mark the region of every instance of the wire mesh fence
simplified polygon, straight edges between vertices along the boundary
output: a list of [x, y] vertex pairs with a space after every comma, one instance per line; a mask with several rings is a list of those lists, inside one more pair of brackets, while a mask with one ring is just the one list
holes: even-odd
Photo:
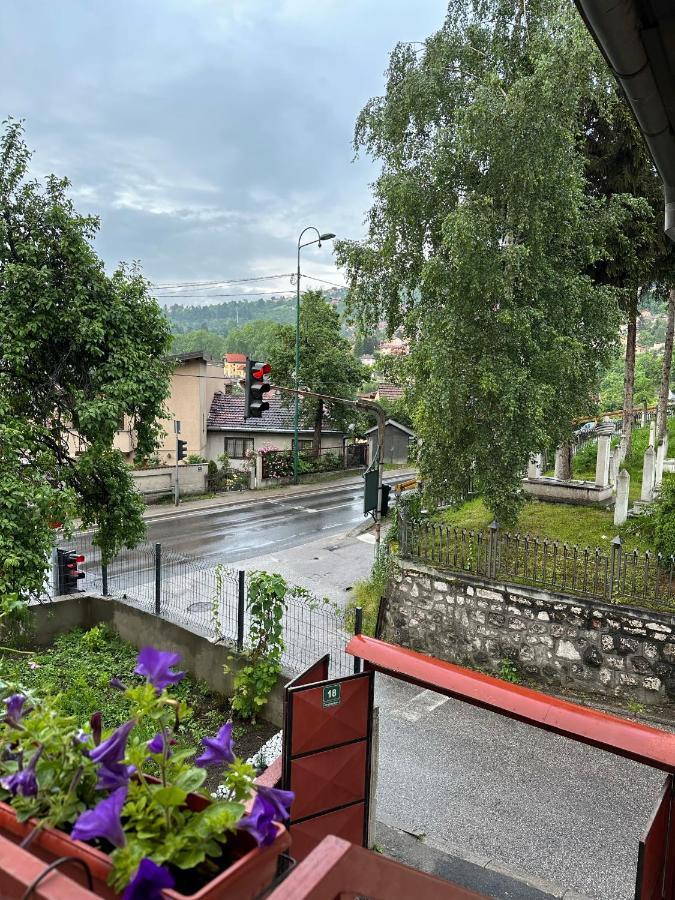
[[[226, 643], [239, 650], [247, 650], [250, 618], [247, 607], [247, 573], [182, 554], [160, 544], [144, 544], [123, 551], [106, 566], [102, 565], [100, 550], [87, 535], [79, 534], [67, 539], [61, 537], [57, 545], [85, 557], [78, 567], [85, 572], [84, 586], [87, 591], [107, 596], [168, 620], [213, 641]], [[344, 652], [351, 636], [343, 610], [316, 598], [289, 595], [283, 622], [285, 647], [282, 663], [289, 672], [299, 672], [328, 651], [331, 656], [331, 677], [350, 673], [353, 668], [353, 659]], [[51, 593], [58, 594], [58, 580], [55, 576]]]
[[401, 556], [422, 560], [438, 567], [485, 577], [550, 589], [558, 592], [587, 597], [613, 603], [625, 603], [670, 611], [675, 610], [675, 558], [635, 550], [625, 551], [619, 536], [612, 541], [609, 549], [582, 547], [540, 537], [502, 532], [495, 524], [486, 532], [465, 530], [438, 523], [408, 523], [400, 526]]

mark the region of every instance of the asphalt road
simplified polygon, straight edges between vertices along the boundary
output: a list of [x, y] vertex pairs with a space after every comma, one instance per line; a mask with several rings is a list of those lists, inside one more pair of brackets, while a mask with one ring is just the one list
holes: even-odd
[[322, 487], [315, 492], [307, 493], [291, 498], [246, 499], [240, 504], [202, 510], [148, 521], [148, 542], [158, 542], [178, 552], [215, 563], [232, 563], [298, 546], [321, 537], [344, 533], [364, 521], [362, 485], [330, 488]]

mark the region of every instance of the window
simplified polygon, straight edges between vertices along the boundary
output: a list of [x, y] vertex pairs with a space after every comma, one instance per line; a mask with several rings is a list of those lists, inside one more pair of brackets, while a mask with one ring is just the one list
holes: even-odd
[[[307, 450], [311, 450], [313, 446], [313, 439], [299, 439], [298, 441], [299, 451]], [[294, 443], [292, 440], [292, 444]]]
[[254, 451], [254, 442], [253, 438], [225, 438], [225, 454], [231, 459], [240, 459], [244, 458], [246, 453]]

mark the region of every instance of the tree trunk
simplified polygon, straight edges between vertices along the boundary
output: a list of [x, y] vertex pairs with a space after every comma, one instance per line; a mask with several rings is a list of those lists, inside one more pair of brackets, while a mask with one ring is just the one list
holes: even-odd
[[554, 474], [555, 478], [561, 481], [570, 481], [572, 478], [572, 447], [570, 443], [560, 445], [556, 451]]
[[668, 302], [667, 321], [662, 369], [662, 376], [657, 411], [656, 440], [657, 446], [661, 443], [667, 432], [667, 420], [669, 389], [673, 349], [673, 338], [675, 326], [675, 285], [670, 289]]
[[625, 357], [624, 394], [622, 432], [622, 457], [624, 458], [630, 453], [632, 437], [633, 411], [634, 395], [636, 345], [636, 327], [638, 299], [637, 296], [631, 305], [628, 316], [628, 326]]
[[323, 401], [319, 400], [317, 402], [317, 408], [315, 420], [312, 447], [313, 453], [316, 457], [319, 455], [321, 443], [321, 429], [323, 417]]

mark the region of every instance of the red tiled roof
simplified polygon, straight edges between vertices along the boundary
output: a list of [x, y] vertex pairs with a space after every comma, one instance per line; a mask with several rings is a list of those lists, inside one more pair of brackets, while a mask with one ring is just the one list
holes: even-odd
[[225, 359], [227, 363], [246, 363], [246, 355], [237, 353], [226, 353]]
[[396, 400], [402, 397], [404, 392], [403, 388], [397, 385], [384, 383], [379, 383], [377, 393], [381, 399], [390, 400]]
[[[216, 392], [209, 411], [207, 423], [207, 428], [215, 430], [232, 430], [286, 432], [293, 432], [293, 407], [284, 405], [279, 394], [272, 392], [267, 394], [266, 399], [271, 408], [259, 418], [244, 419], [244, 397], [240, 395], [227, 395], [221, 392]], [[324, 433], [338, 433], [336, 428], [330, 428], [326, 420], [321, 428]], [[312, 429], [301, 427], [300, 431], [304, 433], [311, 433]]]

